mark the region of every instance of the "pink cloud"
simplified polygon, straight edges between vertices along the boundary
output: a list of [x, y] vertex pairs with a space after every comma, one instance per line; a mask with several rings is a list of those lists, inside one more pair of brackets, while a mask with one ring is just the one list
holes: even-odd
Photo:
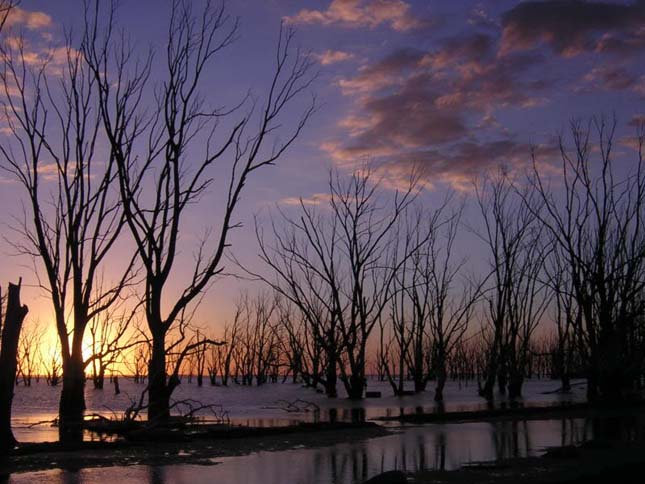
[[19, 7], [15, 7], [10, 12], [6, 20], [5, 27], [24, 26], [30, 30], [39, 30], [50, 27], [52, 24], [52, 18], [46, 13], [38, 11], [31, 11], [25, 10]]
[[333, 0], [326, 10], [316, 10], [304, 9], [293, 16], [285, 18], [287, 22], [295, 24], [319, 24], [327, 26], [336, 24], [349, 28], [360, 28], [365, 27], [373, 29], [383, 24], [389, 25], [393, 29], [397, 31], [405, 31], [420, 27], [423, 23], [410, 13], [410, 6], [407, 2], [400, 0]]
[[314, 57], [323, 65], [329, 65], [350, 60], [355, 56], [351, 53], [342, 51], [327, 50], [320, 54], [314, 54]]

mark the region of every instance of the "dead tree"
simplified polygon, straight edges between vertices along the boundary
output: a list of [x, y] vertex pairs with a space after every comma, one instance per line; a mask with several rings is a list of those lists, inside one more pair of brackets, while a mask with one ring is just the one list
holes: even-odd
[[420, 275], [419, 284], [429, 286], [423, 289], [428, 298], [428, 328], [431, 346], [431, 366], [436, 379], [434, 401], [443, 402], [443, 392], [448, 376], [448, 366], [468, 327], [468, 324], [481, 297], [486, 277], [477, 282], [464, 277], [459, 281], [466, 260], [454, 261], [454, 244], [457, 237], [462, 213], [460, 209], [443, 220], [439, 219], [437, 213], [435, 220], [436, 227], [428, 233], [428, 243], [420, 249], [425, 252], [420, 266], [415, 266], [416, 274]]
[[[169, 417], [169, 399], [176, 385], [166, 374], [167, 334], [179, 325], [180, 317], [224, 270], [223, 261], [230, 243], [230, 232], [241, 225], [233, 218], [244, 187], [255, 172], [275, 163], [297, 138], [314, 110], [313, 102], [304, 112], [291, 130], [287, 130], [283, 114], [312, 82], [310, 58], [292, 50], [293, 31], [281, 29], [275, 59], [274, 70], [268, 77], [268, 88], [263, 100], [259, 100], [226, 131], [224, 120], [231, 120], [243, 109], [208, 107], [215, 103], [201, 95], [205, 72], [237, 36], [237, 22], [230, 19], [222, 5], [217, 7], [209, 3], [195, 16], [191, 10], [191, 2], [177, 0], [172, 3], [164, 59], [165, 77], [155, 87], [150, 80], [151, 57], [139, 63], [131, 50], [113, 35], [113, 11], [103, 12], [98, 3], [87, 15], [85, 36], [81, 49], [99, 87], [102, 120], [118, 170], [119, 187], [126, 220], [145, 273], [144, 296], [146, 318], [152, 342], [152, 351], [149, 369], [149, 420], [164, 421]], [[174, 300], [170, 300], [166, 287], [177, 262], [180, 228], [189, 207], [197, 203], [214, 180], [214, 168], [218, 169], [227, 187], [221, 220], [206, 233], [215, 235], [214, 240], [205, 240], [198, 246], [191, 280]], [[153, 106], [145, 102], [148, 92], [156, 92]], [[231, 164], [219, 166], [228, 158]], [[152, 193], [147, 192], [146, 186], [154, 188]]]
[[232, 324], [225, 323], [221, 340], [222, 344], [211, 347], [208, 360], [208, 372], [211, 385], [216, 385], [218, 373], [220, 377], [222, 386], [228, 386], [229, 380], [232, 374], [232, 367], [237, 346], [239, 342], [241, 309], [238, 304]]
[[564, 136], [560, 136], [561, 174], [559, 185], [563, 185], [563, 193], [557, 194], [550, 186], [548, 177], [541, 173], [535, 153], [532, 185], [546, 209], [536, 215], [549, 233], [561, 258], [559, 262], [567, 272], [565, 279], [575, 307], [569, 308], [576, 344], [586, 367], [588, 399], [623, 400], [638, 384], [642, 375], [644, 295], [645, 287], [645, 233], [643, 228], [645, 212], [645, 175], [643, 163], [643, 147], [645, 128], [642, 123], [637, 127], [635, 160], [623, 176], [619, 176], [614, 161], [614, 139], [616, 120], [592, 119], [587, 125], [575, 120], [570, 126], [571, 147]]
[[484, 225], [483, 233], [478, 234], [490, 253], [491, 283], [484, 298], [487, 305], [487, 320], [491, 330], [491, 337], [488, 343], [488, 359], [484, 384], [479, 393], [489, 400], [493, 400], [493, 392], [496, 380], [501, 393], [505, 393], [512, 377], [510, 390], [513, 397], [517, 397], [520, 390], [531, 335], [546, 307], [544, 289], [540, 276], [544, 255], [540, 243], [541, 230], [535, 214], [539, 211], [538, 206], [528, 193], [519, 194], [514, 188], [506, 173], [501, 170], [496, 179], [484, 181], [482, 185], [476, 187], [477, 199]]
[[59, 409], [59, 431], [61, 440], [80, 440], [84, 409], [85, 365], [83, 354], [83, 340], [88, 323], [117, 301], [132, 277], [129, 257], [121, 264], [110, 259], [110, 272], [116, 279], [97, 287], [97, 280], [101, 277], [125, 222], [116, 188], [116, 166], [114, 156], [98, 152], [97, 145], [105, 140], [100, 136], [100, 116], [97, 85], [81, 54], [67, 40], [63, 67], [52, 72], [48, 58], [36, 66], [28, 55], [20, 38], [14, 44], [2, 46], [3, 64], [0, 73], [0, 86], [4, 94], [2, 109], [10, 133], [8, 142], [0, 144], [3, 167], [12, 174], [25, 190], [27, 210], [16, 218], [14, 246], [17, 252], [32, 257], [39, 263], [37, 276], [43, 289], [51, 299], [62, 356], [63, 380]]
[[[340, 333], [338, 325], [339, 319], [333, 304], [333, 280], [331, 276], [335, 273], [336, 255], [336, 247], [323, 243], [322, 239], [316, 239], [314, 234], [321, 233], [324, 229], [322, 220], [316, 217], [302, 202], [301, 207], [308, 215], [308, 225], [292, 225], [290, 221], [283, 232], [274, 222], [272, 227], [274, 246], [270, 246], [265, 240], [262, 232], [256, 221], [256, 232], [261, 252], [261, 260], [274, 271], [275, 277], [270, 279], [254, 273], [255, 276], [262, 279], [275, 291], [296, 307], [304, 325], [305, 342], [309, 343], [305, 347], [310, 356], [311, 370], [304, 373], [311, 376], [309, 385], [316, 387], [320, 383], [324, 386], [326, 395], [333, 398], [337, 396], [337, 376], [340, 348]], [[297, 344], [295, 338], [296, 333], [293, 328], [287, 328], [293, 343]], [[316, 253], [316, 259], [309, 257], [309, 252]], [[310, 250], [309, 243], [317, 245]], [[322, 349], [323, 359], [317, 349]], [[312, 240], [305, 235], [310, 233]]]
[[0, 292], [0, 318], [2, 334], [0, 350], [0, 454], [4, 454], [13, 448], [16, 443], [11, 427], [11, 409], [15, 383], [17, 364], [17, 356], [20, 334], [23, 322], [28, 312], [28, 307], [20, 304], [20, 294], [21, 282], [17, 285], [9, 283], [5, 315], [3, 311], [2, 296]]
[[86, 360], [85, 365], [91, 368], [91, 376], [94, 388], [100, 390], [104, 389], [104, 382], [107, 371], [111, 369], [114, 374], [114, 366], [122, 360], [124, 353], [142, 343], [141, 338], [137, 337], [138, 333], [136, 320], [140, 304], [135, 304], [130, 308], [125, 307], [126, 299], [121, 303], [117, 304], [96, 316], [90, 321], [88, 329], [91, 338], [89, 347], [90, 355]]
[[61, 381], [63, 368], [60, 347], [60, 343], [57, 339], [55, 346], [47, 348], [47, 353], [44, 355], [41, 354], [41, 360], [43, 363], [44, 374], [46, 383], [50, 386], [54, 387], [59, 385]]
[[132, 354], [131, 370], [135, 383], [144, 383], [147, 375], [147, 371], [150, 354], [150, 341], [143, 341], [134, 347]]
[[392, 296], [392, 285], [396, 272], [408, 253], [393, 264], [388, 260], [399, 218], [414, 198], [414, 179], [406, 190], [387, 197], [369, 170], [361, 173], [355, 172], [345, 180], [339, 174], [330, 173], [328, 213], [320, 212], [301, 201], [298, 217], [291, 217], [283, 213], [282, 221], [284, 228], [280, 229], [273, 223], [274, 246], [270, 247], [257, 229], [263, 261], [275, 271], [275, 279], [262, 278], [297, 306], [306, 317], [311, 330], [325, 351], [328, 365], [326, 386], [328, 395], [335, 390], [336, 367], [340, 371], [341, 379], [350, 398], [362, 398], [365, 385], [366, 351], [368, 338], [382, 316]]
[[38, 379], [39, 373], [42, 369], [42, 363], [39, 357], [39, 352], [42, 342], [42, 329], [39, 324], [29, 323], [22, 328], [19, 345], [18, 354], [18, 374], [24, 386], [30, 386], [34, 378]]

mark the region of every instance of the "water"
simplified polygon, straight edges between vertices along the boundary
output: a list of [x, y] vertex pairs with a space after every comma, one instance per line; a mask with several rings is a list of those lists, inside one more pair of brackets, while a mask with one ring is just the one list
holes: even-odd
[[[330, 420], [351, 421], [423, 411], [428, 412], [436, 408], [430, 385], [426, 392], [415, 395], [400, 397], [393, 396], [390, 386], [385, 382], [369, 381], [368, 390], [382, 392], [383, 398], [352, 401], [345, 399], [341, 388], [339, 398], [333, 399], [297, 384], [287, 383], [268, 384], [258, 387], [232, 385], [227, 387], [205, 385], [199, 388], [193, 380], [192, 384], [185, 381], [178, 387], [173, 395], [176, 400], [192, 399], [204, 404], [217, 405], [227, 413], [233, 423], [256, 426], [281, 426], [303, 421]], [[60, 387], [49, 387], [42, 380], [29, 387], [20, 386], [16, 388], [13, 406], [13, 427], [17, 439], [24, 442], [57, 441], [57, 429], [46, 423], [35, 425], [39, 422], [47, 422], [56, 419]], [[132, 379], [120, 378], [121, 395], [115, 395], [111, 386], [106, 382], [105, 390], [94, 390], [89, 381], [85, 392], [86, 396], [87, 414], [101, 414], [107, 416], [120, 416], [131, 403], [138, 400], [144, 385], [134, 383]], [[575, 381], [572, 393], [565, 395], [552, 392], [559, 387], [559, 382], [550, 380], [532, 380], [525, 383], [523, 404], [537, 406], [584, 401], [585, 389], [582, 381]], [[445, 391], [445, 411], [477, 410], [486, 408], [486, 403], [477, 393], [476, 383], [463, 384], [448, 381]], [[294, 402], [297, 398], [316, 405], [320, 410], [315, 412], [312, 407], [293, 412], [286, 411], [286, 402]], [[207, 418], [212, 415], [205, 411], [200, 414]], [[500, 405], [505, 403], [503, 399], [498, 399], [496, 403]]]
[[[416, 425], [386, 424], [393, 434], [382, 437], [311, 448], [300, 447], [282, 451], [261, 451], [234, 457], [212, 457], [212, 465], [132, 466], [22, 473], [11, 475], [7, 482], [14, 484], [41, 482], [56, 484], [90, 483], [118, 480], [120, 484], [149, 483], [183, 483], [298, 484], [358, 484], [381, 472], [397, 469], [412, 471], [430, 468], [453, 469], [469, 462], [538, 455], [550, 446], [577, 444], [609, 431], [628, 428], [640, 429], [640, 422], [626, 425], [595, 419], [566, 418], [555, 420], [506, 421]], [[193, 398], [205, 403], [219, 404], [228, 411], [234, 422], [262, 425], [283, 425], [297, 421], [325, 420], [334, 415], [337, 420], [368, 419], [380, 416], [434, 409], [431, 391], [415, 396], [393, 397], [388, 385], [381, 382], [370, 382], [370, 390], [383, 391], [384, 398], [352, 402], [342, 398], [332, 399], [294, 384], [269, 384], [262, 387], [199, 387], [185, 383], [179, 387], [175, 398]], [[17, 388], [14, 415], [17, 438], [24, 440], [56, 440], [56, 429], [43, 425], [29, 428], [27, 423], [54, 418], [59, 390], [41, 384], [28, 388]], [[88, 413], [122, 412], [143, 387], [130, 381], [121, 381], [122, 394], [116, 397], [108, 386], [102, 392], [87, 388]], [[560, 384], [554, 381], [529, 381], [525, 389], [524, 405], [548, 405], [565, 401], [584, 401], [584, 386], [577, 383], [573, 393], [565, 397], [553, 392]], [[450, 381], [446, 390], [446, 410], [471, 410], [485, 407], [485, 403], [478, 397], [475, 383], [465, 386]], [[285, 412], [282, 400], [291, 402], [298, 398], [317, 404], [319, 411]]]
[[302, 448], [273, 452], [259, 451], [246, 456], [213, 458], [213, 466], [186, 465], [110, 467], [73, 471], [56, 469], [51, 471], [14, 474], [7, 481], [12, 484], [39, 482], [55, 484], [91, 483], [119, 480], [119, 484], [151, 483], [177, 483], [204, 484], [212, 482], [246, 484], [359, 484], [371, 477], [387, 470], [399, 469], [412, 471], [430, 468], [453, 469], [467, 462], [495, 460], [501, 458], [538, 455], [548, 446], [577, 444], [596, 436], [602, 436], [606, 430], [619, 428], [613, 421], [568, 418], [556, 420], [447, 424], [404, 427], [392, 435], [367, 440], [315, 448]]

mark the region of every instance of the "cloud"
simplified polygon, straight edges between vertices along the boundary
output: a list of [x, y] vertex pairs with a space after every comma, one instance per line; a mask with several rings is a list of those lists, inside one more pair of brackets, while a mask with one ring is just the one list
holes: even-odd
[[403, 149], [408, 149], [432, 143], [441, 143], [455, 140], [466, 134], [467, 129], [459, 113], [452, 109], [438, 106], [437, 101], [442, 94], [433, 90], [427, 75], [419, 74], [406, 80], [401, 89], [384, 95], [365, 96], [359, 105], [360, 114], [343, 120], [343, 126], [351, 128], [351, 140], [342, 147], [328, 145], [327, 149], [336, 159], [347, 160], [355, 157], [391, 155]]
[[632, 117], [632, 118], [628, 124], [628, 126], [633, 127], [641, 127], [641, 126], [645, 127], [645, 114], [637, 114]]
[[645, 20], [645, 1], [638, 0], [629, 4], [575, 0], [551, 0], [549, 1], [531, 1], [520, 3], [502, 16], [502, 38], [500, 51], [502, 55], [519, 50], [530, 49], [544, 43], [550, 46], [555, 52], [566, 57], [571, 57], [586, 51], [593, 51], [598, 49], [617, 48], [619, 43], [624, 47], [634, 42], [633, 37], [642, 39], [642, 27]]
[[[343, 95], [354, 97], [353, 110], [338, 123], [345, 133], [339, 139], [327, 141], [320, 146], [338, 165], [350, 168], [366, 159], [382, 164], [381, 170], [390, 170], [392, 176], [408, 176], [412, 165], [421, 164], [424, 176], [461, 186], [481, 169], [504, 158], [510, 163], [529, 156], [530, 146], [518, 145], [508, 138], [508, 132], [500, 126], [493, 113], [503, 107], [530, 108], [548, 102], [547, 90], [553, 84], [540, 70], [546, 60], [542, 54], [531, 52], [519, 52], [500, 57], [497, 50], [497, 37], [475, 31], [442, 39], [430, 50], [411, 48], [397, 49], [376, 62], [362, 66], [354, 77], [343, 79], [339, 82]], [[493, 135], [498, 141], [477, 141], [480, 133], [488, 140]]]
[[282, 205], [294, 206], [307, 205], [319, 205], [330, 202], [331, 195], [327, 193], [316, 193], [308, 197], [289, 197], [281, 199], [278, 203]]
[[320, 54], [314, 54], [314, 58], [323, 65], [329, 65], [350, 60], [355, 56], [351, 53], [341, 51], [327, 50]]
[[[378, 59], [362, 64], [355, 73], [338, 81], [342, 94], [351, 99], [351, 107], [337, 124], [341, 130], [336, 138], [326, 140], [319, 146], [338, 166], [351, 169], [367, 160], [380, 166], [379, 170], [392, 176], [407, 178], [413, 166], [421, 166], [426, 183], [441, 182], [464, 188], [480, 172], [503, 162], [511, 172], [527, 165], [532, 147], [511, 134], [514, 120], [529, 116], [532, 109], [546, 105], [575, 86], [578, 91], [621, 90], [632, 96], [645, 96], [645, 76], [641, 77], [637, 63], [625, 53], [634, 52], [641, 36], [645, 39], [645, 23], [640, 25], [626, 14], [637, 15], [645, 4], [645, 0], [620, 7], [609, 3], [554, 0], [522, 2], [501, 16], [499, 24], [478, 6], [465, 21], [470, 25], [459, 34], [433, 39], [431, 29], [422, 31], [428, 38], [412, 47], [398, 47]], [[603, 62], [584, 75], [584, 62], [560, 58], [555, 63], [548, 49], [570, 57], [583, 48], [596, 57], [603, 53]], [[548, 146], [541, 149], [553, 156], [558, 153]], [[549, 11], [547, 5], [563, 16], [564, 20]], [[571, 23], [570, 31], [560, 23]], [[574, 19], [572, 12], [582, 17]]]
[[619, 66], [600, 65], [594, 68], [584, 76], [584, 80], [594, 86], [607, 90], [619, 90], [634, 89], [639, 82], [639, 78], [623, 67]]
[[495, 140], [483, 141], [463, 140], [445, 149], [429, 148], [400, 154], [377, 161], [377, 167], [375, 171], [388, 180], [392, 188], [399, 188], [406, 185], [409, 181], [411, 173], [419, 174], [425, 187], [431, 188], [438, 184], [446, 184], [459, 191], [469, 191], [473, 183], [481, 173], [502, 166], [513, 176], [523, 176], [530, 166], [532, 149], [536, 151], [539, 157], [548, 161], [540, 163], [540, 169], [548, 169], [552, 162], [557, 159], [559, 152], [556, 144], [536, 146], [525, 143], [517, 142], [509, 138]]
[[38, 11], [28, 11], [18, 7], [14, 7], [9, 13], [5, 23], [5, 27], [23, 26], [30, 30], [39, 30], [47, 28], [52, 25], [52, 18], [46, 13]]
[[410, 13], [410, 6], [407, 2], [400, 0], [333, 0], [326, 10], [316, 10], [304, 9], [293, 16], [284, 18], [288, 23], [299, 24], [339, 25], [348, 28], [361, 28], [366, 27], [372, 29], [384, 24], [397, 31], [405, 31], [417, 28], [425, 24]]
[[346, 95], [361, 93], [368, 93], [403, 82], [408, 74], [418, 67], [424, 58], [425, 52], [421, 50], [409, 48], [399, 49], [375, 63], [362, 66], [359, 70], [359, 74], [352, 78], [339, 80], [339, 85]]

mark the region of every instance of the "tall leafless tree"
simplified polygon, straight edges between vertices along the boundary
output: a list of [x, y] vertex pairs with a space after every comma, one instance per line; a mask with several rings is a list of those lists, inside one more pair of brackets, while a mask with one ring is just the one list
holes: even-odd
[[362, 398], [365, 385], [366, 351], [368, 339], [391, 300], [395, 275], [409, 253], [401, 254], [394, 260], [390, 257], [395, 240], [397, 222], [415, 197], [415, 178], [401, 191], [397, 191], [389, 198], [371, 170], [361, 172], [357, 171], [345, 179], [338, 174], [330, 173], [328, 212], [322, 212], [308, 206], [301, 200], [298, 217], [290, 217], [283, 212], [281, 229], [274, 221], [273, 228], [275, 244], [272, 248], [264, 240], [260, 231], [258, 236], [263, 260], [275, 272], [274, 279], [262, 278], [301, 309], [325, 352], [327, 361], [326, 382], [328, 395], [334, 396], [332, 385], [338, 369], [349, 398]]
[[[177, 382], [168, 378], [166, 371], [167, 334], [179, 324], [182, 315], [223, 271], [223, 259], [230, 242], [231, 231], [239, 226], [234, 217], [244, 187], [250, 176], [265, 167], [274, 164], [297, 138], [314, 110], [314, 102], [307, 109], [289, 132], [282, 115], [312, 83], [309, 58], [292, 48], [293, 31], [280, 29], [273, 73], [268, 76], [268, 87], [263, 100], [254, 102], [255, 109], [240, 116], [227, 131], [222, 121], [236, 115], [240, 110], [208, 107], [214, 103], [200, 94], [207, 70], [236, 37], [238, 22], [228, 16], [223, 4], [217, 6], [208, 1], [203, 10], [193, 15], [190, 1], [172, 1], [164, 59], [165, 77], [155, 85], [150, 79], [152, 56], [139, 63], [131, 49], [114, 34], [113, 11], [103, 12], [98, 1], [86, 16], [86, 28], [82, 50], [99, 86], [102, 120], [118, 170], [119, 187], [126, 220], [136, 246], [138, 258], [145, 271], [144, 297], [146, 318], [152, 341], [152, 351], [149, 370], [149, 420], [164, 421], [169, 417], [169, 400]], [[214, 180], [214, 168], [218, 169], [219, 177], [224, 178], [228, 187], [222, 218], [217, 224], [215, 240], [204, 240], [198, 249], [191, 280], [173, 301], [164, 291], [177, 261], [181, 223], [189, 207], [196, 204]], [[155, 92], [153, 105], [146, 102], [148, 92]], [[146, 186], [154, 187], [153, 194], [147, 191]], [[227, 159], [231, 161], [229, 165], [219, 166]]]
[[485, 398], [492, 400], [496, 380], [501, 393], [505, 393], [508, 387], [511, 398], [517, 398], [521, 389], [531, 336], [546, 308], [546, 299], [544, 279], [541, 275], [545, 255], [541, 226], [536, 223], [540, 204], [528, 193], [518, 193], [508, 175], [501, 169], [494, 179], [486, 179], [476, 188], [478, 205], [482, 216], [484, 229], [479, 235], [489, 250], [491, 273], [491, 286], [486, 293], [487, 319], [491, 329], [488, 341], [488, 359], [485, 382], [480, 391]]
[[617, 400], [625, 398], [639, 381], [642, 368], [643, 345], [641, 328], [645, 306], [643, 299], [645, 280], [645, 233], [643, 226], [645, 211], [645, 176], [643, 162], [643, 147], [645, 128], [642, 123], [637, 127], [635, 159], [621, 177], [614, 161], [614, 144], [616, 121], [596, 118], [587, 123], [572, 120], [570, 128], [570, 144], [563, 134], [560, 138], [561, 174], [557, 188], [552, 186], [547, 176], [540, 172], [538, 161], [535, 155], [533, 185], [546, 210], [534, 213], [550, 233], [567, 274], [565, 278], [574, 307], [568, 308], [574, 329], [575, 339], [585, 363], [587, 376], [587, 395], [590, 400], [599, 398]]
[[45, 276], [40, 286], [49, 293], [54, 311], [56, 327], [62, 350], [63, 382], [59, 408], [60, 440], [80, 440], [84, 409], [85, 362], [82, 354], [85, 331], [88, 323], [117, 301], [123, 289], [130, 281], [132, 264], [127, 262], [121, 267], [110, 260], [110, 283], [97, 287], [97, 279], [105, 277], [106, 263], [125, 223], [116, 187], [116, 172], [115, 157], [98, 153], [96, 148], [100, 138], [100, 116], [97, 93], [98, 85], [80, 53], [74, 49], [68, 38], [63, 68], [52, 69], [49, 57], [35, 67], [25, 50], [25, 44], [20, 39], [11, 46], [2, 46], [3, 63], [0, 73], [0, 83], [4, 96], [2, 110], [11, 134], [9, 141], [0, 145], [0, 152], [4, 160], [2, 166], [12, 174], [24, 188], [27, 200], [26, 207], [13, 225], [17, 235], [14, 246], [18, 252], [32, 257], [40, 263]]

